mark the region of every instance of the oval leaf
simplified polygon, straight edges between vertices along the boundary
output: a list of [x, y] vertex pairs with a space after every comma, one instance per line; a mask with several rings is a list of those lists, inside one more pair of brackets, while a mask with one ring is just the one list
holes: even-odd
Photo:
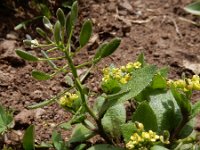
[[39, 59], [31, 54], [25, 51], [17, 49], [16, 52], [17, 55], [23, 59], [29, 61], [38, 61]]
[[125, 123], [126, 119], [126, 111], [123, 104], [119, 104], [114, 106], [113, 106], [108, 109], [102, 120], [102, 123], [103, 127], [111, 136], [116, 138], [121, 136], [121, 130], [120, 126]]
[[101, 56], [102, 58], [106, 57], [110, 55], [119, 47], [121, 40], [122, 39], [116, 38], [112, 40], [108, 43], [108, 44], [103, 50]]
[[40, 36], [45, 37], [47, 36], [46, 32], [41, 29], [42, 28], [37, 27], [36, 30], [36, 31]]
[[23, 138], [23, 148], [26, 150], [34, 150], [35, 149], [34, 142], [35, 132], [34, 125], [30, 125], [26, 130], [24, 135]]
[[43, 18], [43, 23], [46, 28], [52, 30], [53, 26], [50, 21], [45, 15]]
[[88, 21], [85, 21], [81, 30], [79, 42], [80, 42], [80, 46], [82, 47], [86, 45], [90, 38], [92, 34], [92, 24], [91, 20], [86, 20]]
[[97, 51], [93, 59], [94, 63], [96, 63], [100, 61], [102, 57], [102, 53], [106, 47], [107, 47], [108, 43], [104, 43], [102, 44], [101, 44], [97, 50]]
[[74, 86], [74, 83], [71, 77], [67, 75], [65, 77], [66, 80], [65, 80], [68, 85], [70, 86]]
[[56, 44], [60, 44], [59, 43], [61, 39], [61, 32], [60, 34], [61, 29], [61, 25], [59, 21], [57, 21], [54, 27], [54, 39], [56, 43]]
[[47, 80], [51, 78], [51, 76], [50, 75], [40, 71], [32, 71], [32, 75], [35, 79], [40, 80]]
[[112, 145], [106, 144], [99, 144], [95, 145], [91, 147], [88, 149], [86, 150], [124, 150], [121, 148], [119, 148]]
[[74, 26], [75, 23], [78, 16], [78, 5], [77, 1], [75, 1], [72, 6], [71, 8], [71, 12], [70, 21], [72, 26]]
[[135, 112], [134, 112], [132, 120], [133, 120], [133, 122], [137, 121], [141, 123], [143, 123], [145, 130], [150, 130], [157, 131], [158, 128], [156, 116], [152, 109], [147, 102], [144, 102], [140, 104]]
[[61, 26], [65, 27], [66, 20], [64, 12], [63, 13], [62, 9], [59, 8], [56, 13], [57, 17], [60, 22]]
[[183, 9], [186, 9], [184, 10], [192, 14], [196, 15], [200, 15], [200, 1], [199, 1], [192, 3], [187, 6]]

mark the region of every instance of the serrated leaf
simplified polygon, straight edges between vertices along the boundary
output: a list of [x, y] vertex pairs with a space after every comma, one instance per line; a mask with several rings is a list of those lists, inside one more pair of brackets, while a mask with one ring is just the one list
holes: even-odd
[[37, 26], [36, 31], [40, 36], [45, 37], [47, 36], [46, 32], [40, 28], [38, 27]]
[[52, 136], [52, 140], [53, 144], [56, 149], [57, 150], [64, 150], [65, 144], [63, 140], [62, 139], [61, 134], [56, 131], [53, 131]]
[[96, 145], [95, 145], [87, 149], [88, 150], [124, 150], [121, 148], [119, 148], [112, 145], [106, 144], [98, 144]]
[[58, 19], [62, 27], [65, 27], [66, 21], [65, 15], [62, 9], [59, 8], [56, 13]]
[[71, 10], [71, 14], [70, 18], [71, 26], [74, 26], [78, 16], [78, 3], [76, 0], [72, 5]]
[[50, 21], [45, 15], [43, 18], [43, 23], [46, 28], [52, 30], [53, 28], [53, 26]]
[[77, 124], [72, 133], [71, 137], [69, 141], [70, 143], [79, 142], [83, 142], [87, 140], [95, 135], [95, 133], [88, 129], [84, 126], [81, 124]]
[[80, 33], [80, 38], [79, 39], [80, 45], [81, 47], [85, 46], [88, 42], [92, 34], [92, 24], [91, 20], [86, 20], [83, 25]]
[[35, 56], [32, 55], [32, 54], [22, 50], [17, 49], [16, 52], [17, 55], [23, 59], [29, 61], [38, 61], [39, 59]]
[[55, 24], [54, 29], [54, 39], [57, 45], [59, 45], [61, 38], [61, 25], [59, 21], [58, 20]]
[[152, 108], [149, 106], [148, 102], [142, 102], [138, 107], [134, 113], [133, 112], [133, 116], [132, 120], [133, 122], [137, 121], [143, 124], [145, 129], [146, 130], [150, 130], [157, 131], [158, 129], [158, 127], [156, 115]]
[[35, 129], [34, 125], [30, 125], [26, 130], [23, 137], [23, 148], [26, 150], [35, 150], [34, 140], [35, 136]]
[[196, 15], [200, 15], [200, 1], [198, 1], [193, 3], [192, 3], [188, 5], [184, 8], [184, 10], [192, 14]]
[[136, 128], [134, 123], [132, 122], [128, 122], [130, 123], [123, 124], [121, 127], [122, 134], [125, 142], [126, 144], [129, 140], [130, 142], [130, 138], [133, 134], [134, 133], [137, 131], [137, 128]]
[[152, 150], [170, 150], [162, 146], [158, 145], [155, 145], [149, 149]]
[[121, 136], [121, 134], [120, 125], [124, 124], [126, 120], [126, 111], [123, 104], [119, 104], [114, 106], [113, 106], [108, 109], [106, 113], [102, 119], [102, 123], [104, 130], [108, 132], [113, 138], [117, 138]]
[[199, 114], [200, 112], [200, 101], [196, 102], [193, 106], [192, 104], [192, 111], [191, 118], [192, 118]]
[[65, 77], [65, 82], [70, 86], [74, 86], [74, 83], [71, 77], [67, 75]]
[[9, 129], [13, 127], [14, 125], [13, 117], [11, 113], [7, 111], [0, 105], [0, 134], [2, 134], [8, 130]]
[[34, 70], [33, 72], [32, 70], [32, 75], [35, 79], [40, 80], [47, 80], [51, 78], [51, 76], [50, 75], [43, 72]]
[[179, 107], [176, 101], [171, 92], [172, 91], [154, 91], [156, 92], [152, 92], [150, 96], [150, 100], [149, 105], [153, 111], [156, 117], [157, 121], [158, 128], [158, 132], [160, 133], [164, 130], [168, 130], [170, 132], [174, 130], [178, 125], [182, 119], [182, 115]]

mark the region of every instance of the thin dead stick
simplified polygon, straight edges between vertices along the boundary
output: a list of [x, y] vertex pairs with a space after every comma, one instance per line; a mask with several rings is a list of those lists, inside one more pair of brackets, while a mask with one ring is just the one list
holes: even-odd
[[188, 23], [190, 23], [197, 26], [200, 26], [200, 24], [188, 19], [182, 17], [178, 17], [179, 20], [184, 21]]
[[173, 18], [168, 16], [169, 19], [173, 22], [176, 32], [180, 37], [181, 39], [182, 37], [182, 35], [176, 22], [174, 18], [173, 20]]

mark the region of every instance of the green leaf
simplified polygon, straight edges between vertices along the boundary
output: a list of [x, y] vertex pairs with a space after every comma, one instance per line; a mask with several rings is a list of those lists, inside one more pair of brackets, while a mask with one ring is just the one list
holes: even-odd
[[74, 26], [78, 16], [78, 5], [77, 1], [75, 1], [72, 6], [71, 9], [71, 14], [70, 18], [71, 26]]
[[57, 45], [59, 45], [61, 38], [61, 25], [59, 21], [58, 20], [55, 24], [54, 29], [54, 39]]
[[93, 109], [96, 114], [98, 114], [102, 107], [103, 107], [103, 103], [105, 102], [105, 98], [102, 96], [100, 96], [96, 98], [95, 103], [93, 106], [94, 106]]
[[64, 150], [65, 144], [65, 143], [62, 139], [61, 134], [56, 131], [53, 131], [52, 136], [52, 140], [53, 144], [56, 149], [57, 150]]
[[57, 67], [55, 63], [51, 60], [50, 60], [47, 52], [43, 50], [41, 50], [42, 55], [47, 59], [47, 61], [52, 68], [57, 69]]
[[71, 77], [67, 75], [65, 77], [65, 82], [70, 86], [74, 86], [74, 83]]
[[66, 122], [59, 125], [62, 129], [68, 130], [72, 128], [71, 123], [70, 122]]
[[43, 23], [46, 28], [52, 30], [53, 28], [53, 26], [50, 21], [45, 15], [43, 18]]
[[35, 134], [35, 129], [34, 125], [30, 125], [26, 130], [23, 137], [23, 148], [26, 150], [35, 150], [34, 142]]
[[192, 111], [191, 118], [195, 117], [196, 116], [200, 113], [200, 101], [196, 102], [193, 106], [192, 104]]
[[51, 76], [50, 75], [43, 72], [34, 70], [33, 72], [32, 70], [32, 75], [35, 79], [40, 80], [47, 80], [51, 78]]
[[191, 136], [191, 134], [194, 130], [194, 129], [196, 122], [196, 118], [191, 119], [188, 123], [185, 124], [185, 125], [179, 133], [178, 135], [178, 139], [180, 139], [187, 138], [190, 134]]
[[131, 122], [124, 124], [121, 126], [121, 129], [122, 133], [125, 143], [129, 143], [127, 142], [130, 141], [130, 138], [133, 134], [134, 133], [138, 130], [137, 129], [135, 126], [135, 123]]
[[87, 149], [88, 150], [124, 150], [121, 148], [119, 148], [112, 145], [106, 144], [98, 144], [96, 145], [95, 145]]
[[80, 38], [79, 39], [80, 45], [81, 47], [85, 46], [88, 42], [92, 34], [92, 24], [91, 20], [86, 20], [83, 25], [80, 33]]
[[93, 59], [94, 63], [96, 63], [100, 61], [102, 57], [102, 52], [106, 50], [103, 50], [107, 47], [108, 43], [104, 43], [99, 46]]
[[133, 122], [137, 121], [141, 123], [143, 123], [145, 130], [150, 130], [157, 131], [158, 127], [157, 122], [156, 115], [152, 108], [149, 106], [148, 102], [142, 102], [138, 107], [134, 113], [133, 112], [133, 116], [132, 120]]
[[70, 143], [79, 142], [83, 142], [96, 135], [95, 133], [88, 129], [84, 126], [81, 124], [77, 124], [72, 133], [71, 137], [69, 141]]
[[139, 61], [141, 63], [141, 67], [147, 66], [146, 65], [144, 55], [144, 53], [142, 53], [138, 56], [137, 61]]
[[113, 106], [108, 109], [106, 113], [102, 119], [102, 123], [104, 130], [108, 132], [113, 138], [117, 138], [121, 136], [120, 126], [125, 123], [126, 119], [126, 111], [123, 104], [120, 104]]
[[196, 15], [200, 15], [200, 1], [198, 1], [193, 3], [192, 3], [188, 5], [184, 8], [184, 10], [192, 14]]
[[130, 90], [127, 94], [122, 95], [117, 101], [118, 102], [123, 102], [130, 99], [135, 97], [145, 89], [151, 82], [153, 78], [156, 71], [156, 67], [154, 66], [145, 66], [144, 68], [138, 69], [133, 71], [132, 76], [129, 82], [123, 86], [121, 91], [125, 91]]
[[66, 17], [66, 34], [67, 38], [69, 38], [72, 28], [71, 21], [70, 23], [71, 13], [69, 12]]
[[153, 79], [151, 87], [154, 89], [163, 89], [167, 87], [167, 82], [165, 78], [160, 74], [159, 73], [155, 75]]
[[47, 37], [47, 35], [45, 31], [38, 27], [37, 26], [36, 31], [39, 35], [43, 37]]
[[25, 51], [17, 49], [16, 52], [17, 55], [23, 59], [29, 61], [38, 61], [39, 59], [31, 54]]
[[112, 54], [119, 46], [121, 42], [121, 39], [117, 38], [116, 38], [112, 40], [106, 45], [106, 46], [103, 50], [102, 48], [101, 57], [102, 58], [106, 57]]
[[81, 144], [77, 146], [76, 146], [74, 150], [85, 150], [87, 146], [86, 144]]
[[189, 116], [191, 115], [192, 107], [190, 101], [185, 94], [179, 93], [179, 92], [176, 88], [172, 87], [171, 86], [171, 90], [175, 99], [181, 110], [182, 115], [185, 116]]
[[14, 127], [13, 115], [8, 111], [6, 111], [0, 104], [0, 134], [4, 134], [4, 132], [5, 132], [9, 129]]
[[150, 150], [170, 150], [166, 148], [165, 147], [157, 145], [154, 145], [153, 148], [152, 146]]
[[65, 15], [62, 9], [59, 8], [56, 13], [58, 19], [62, 27], [65, 27], [66, 21]]
[[151, 92], [149, 105], [153, 111], [155, 115], [157, 120], [158, 130], [157, 132], [161, 133], [163, 130], [167, 130], [170, 132], [174, 130], [178, 125], [182, 119], [182, 115], [179, 107], [176, 101], [171, 92], [172, 91], [160, 91], [161, 90], [157, 91]]

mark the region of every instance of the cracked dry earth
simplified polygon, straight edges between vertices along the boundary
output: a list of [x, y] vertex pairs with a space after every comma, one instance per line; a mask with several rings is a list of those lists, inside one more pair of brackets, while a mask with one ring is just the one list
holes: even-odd
[[[91, 92], [97, 93], [100, 91], [99, 84], [101, 77], [101, 69], [113, 62], [116, 66], [123, 65], [130, 61], [134, 61], [139, 53], [143, 52], [148, 63], [154, 63], [160, 67], [167, 66], [170, 68], [169, 78], [179, 78], [183, 72], [190, 77], [193, 74], [200, 74], [200, 35], [200, 27], [196, 24], [200, 24], [200, 17], [189, 14], [184, 11], [183, 7], [191, 1], [189, 0], [116, 0], [83, 0], [79, 2], [79, 21], [78, 26], [82, 25], [83, 20], [89, 18], [93, 20], [94, 30], [89, 46], [84, 49], [78, 56], [75, 61], [77, 64], [93, 56], [98, 45], [104, 41], [109, 40], [116, 36], [122, 38], [122, 43], [116, 52], [111, 56], [103, 60], [92, 72], [86, 83], [90, 88]], [[14, 145], [15, 149], [20, 149], [19, 138], [30, 124], [36, 124], [36, 142], [47, 141], [51, 138], [51, 133], [56, 124], [61, 122], [66, 121], [70, 118], [70, 114], [67, 113], [56, 104], [33, 110], [28, 110], [26, 106], [37, 103], [50, 98], [67, 87], [62, 74], [51, 80], [39, 82], [33, 79], [30, 74], [31, 70], [39, 69], [49, 73], [50, 69], [46, 64], [25, 62], [15, 55], [15, 48], [21, 48], [34, 53], [39, 56], [42, 55], [36, 51], [23, 46], [22, 41], [27, 33], [33, 38], [37, 38], [34, 32], [34, 26], [29, 26], [26, 30], [14, 31], [14, 26], [18, 23], [18, 18], [11, 13], [7, 12], [1, 12], [0, 19], [1, 20], [0, 29], [0, 103], [4, 106], [13, 110], [16, 123], [14, 129], [19, 136], [9, 134], [5, 142], [9, 145]], [[65, 139], [69, 138], [69, 132], [62, 132]], [[194, 99], [199, 99], [199, 93], [195, 93]], [[200, 123], [198, 120], [196, 129], [200, 128]], [[0, 142], [0, 148], [4, 144]]]

